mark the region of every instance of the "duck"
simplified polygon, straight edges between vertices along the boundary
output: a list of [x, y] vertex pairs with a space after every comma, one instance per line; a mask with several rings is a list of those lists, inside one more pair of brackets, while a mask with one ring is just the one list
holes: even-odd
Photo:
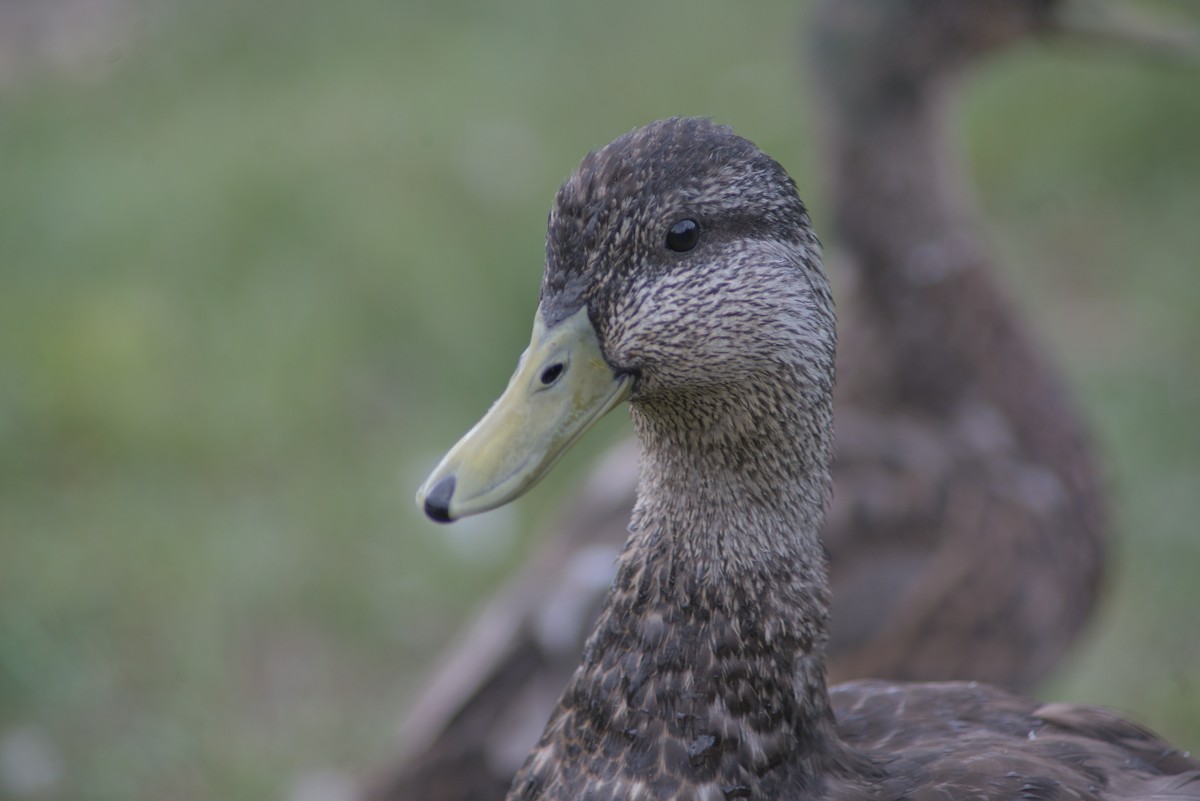
[[1037, 702], [979, 682], [908, 683], [873, 679], [828, 686], [826, 679], [831, 591], [821, 530], [833, 490], [833, 398], [837, 333], [833, 298], [807, 208], [785, 169], [748, 140], [705, 118], [670, 118], [634, 130], [586, 156], [558, 192], [548, 223], [545, 270], [531, 340], [502, 396], [436, 467], [418, 491], [417, 502], [432, 521], [449, 522], [507, 504], [527, 492], [594, 423], [619, 405], [627, 405], [638, 443], [638, 494], [615, 576], [575, 671], [508, 793], [507, 799], [874, 799], [912, 797], [1150, 799], [1200, 799], [1200, 763], [1130, 720], [1100, 708]]
[[[830, 552], [834, 601], [827, 666], [832, 679], [977, 680], [1029, 693], [1059, 664], [1084, 630], [1101, 596], [1111, 527], [1105, 473], [1080, 406], [997, 276], [1002, 272], [972, 207], [969, 184], [948, 141], [962, 73], [1035, 36], [1071, 33], [1072, 2], [930, 3], [839, 0], [817, 4], [809, 19], [805, 52], [816, 107], [834, 253], [840, 315], [844, 321], [834, 398], [838, 427], [833, 470], [835, 493], [821, 533]], [[404, 753], [370, 779], [366, 796], [373, 801], [399, 801], [417, 786], [426, 800], [500, 799], [574, 670], [625, 540], [637, 482], [637, 444], [626, 439], [607, 452], [542, 533], [531, 559], [480, 612], [437, 666], [403, 723]], [[1150, 25], [1098, 26], [1095, 14], [1088, 23], [1125, 42], [1131, 30], [1169, 50]]]

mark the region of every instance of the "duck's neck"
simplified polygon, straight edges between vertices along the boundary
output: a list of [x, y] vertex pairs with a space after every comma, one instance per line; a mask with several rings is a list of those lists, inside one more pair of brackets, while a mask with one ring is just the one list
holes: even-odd
[[921, 299], [947, 283], [987, 283], [986, 248], [974, 224], [973, 199], [961, 172], [949, 125], [953, 87], [947, 79], [928, 78], [828, 99], [822, 134], [832, 206], [831, 222], [840, 243], [850, 254], [864, 292], [875, 307], [894, 315], [908, 315], [912, 309], [926, 308]]
[[[615, 795], [632, 795], [632, 782], [653, 779], [666, 797], [721, 797], [775, 797], [777, 788], [816, 787], [837, 746], [823, 669], [829, 596], [824, 553], [817, 535], [829, 491], [830, 411], [827, 399], [807, 412], [778, 419], [765, 406], [794, 403], [792, 398], [689, 398], [685, 403], [641, 404], [632, 409], [641, 447], [639, 497], [618, 573], [585, 655], [526, 774], [555, 764], [596, 761], [574, 776], [610, 772]], [[550, 744], [558, 737], [584, 746], [581, 753]], [[557, 756], [538, 755], [548, 747]]]
[[[828, 100], [824, 141], [832, 205], [831, 226], [848, 258], [845, 265], [853, 276], [848, 304], [867, 341], [852, 349], [865, 350], [886, 375], [870, 382], [864, 397], [854, 396], [854, 404], [892, 409], [915, 406], [949, 420], [983, 398], [1015, 426], [1010, 437], [1039, 458], [1054, 460], [1078, 451], [1079, 428], [1066, 395], [1026, 332], [1027, 327], [994, 277], [995, 269], [986, 240], [975, 224], [974, 203], [949, 130], [955, 87], [952, 80], [929, 78], [902, 83], [887, 93], [875, 90]], [[845, 387], [854, 395], [855, 376], [849, 375]]]
[[[818, 537], [830, 493], [832, 411], [824, 397], [829, 386], [803, 388], [805, 381], [786, 367], [776, 375], [764, 376], [745, 392], [699, 393], [632, 405], [631, 412], [640, 447], [638, 498], [632, 517], [631, 562], [638, 548], [662, 547], [687, 560], [689, 567], [712, 586], [733, 586], [750, 571], [785, 568], [794, 579], [766, 589], [772, 594], [787, 590], [794, 583], [818, 588], [823, 599], [826, 589], [824, 556]], [[827, 611], [823, 603], [798, 611], [821, 620]]]

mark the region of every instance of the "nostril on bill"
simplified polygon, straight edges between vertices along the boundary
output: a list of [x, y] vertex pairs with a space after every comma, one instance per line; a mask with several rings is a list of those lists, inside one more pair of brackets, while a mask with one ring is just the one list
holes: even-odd
[[450, 523], [453, 519], [450, 514], [449, 507], [455, 487], [455, 476], [451, 475], [444, 478], [435, 485], [427, 494], [424, 503], [424, 511], [429, 518], [440, 523]]

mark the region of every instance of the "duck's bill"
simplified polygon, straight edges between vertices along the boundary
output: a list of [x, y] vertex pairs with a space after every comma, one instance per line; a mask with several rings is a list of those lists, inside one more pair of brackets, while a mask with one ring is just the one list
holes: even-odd
[[617, 375], [602, 354], [598, 339], [585, 309], [547, 329], [539, 307], [530, 343], [507, 387], [485, 416], [453, 447], [417, 492], [417, 502], [430, 518], [441, 523], [493, 509], [519, 497], [539, 481], [580, 436], [610, 410], [628, 397], [632, 378], [627, 374]]
[[1052, 25], [1059, 32], [1083, 41], [1127, 48], [1136, 53], [1152, 57], [1190, 60], [1200, 59], [1200, 36], [1195, 29], [1175, 24], [1151, 14], [1101, 0], [1064, 0], [1053, 9]]

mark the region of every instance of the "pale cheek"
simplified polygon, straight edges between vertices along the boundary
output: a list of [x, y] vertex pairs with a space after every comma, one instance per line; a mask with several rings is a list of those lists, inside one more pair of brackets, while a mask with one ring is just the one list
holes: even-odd
[[790, 269], [784, 279], [766, 270], [759, 280], [745, 282], [744, 267], [731, 259], [719, 269], [678, 271], [632, 285], [624, 301], [613, 310], [606, 338], [606, 353], [615, 366], [641, 369], [647, 385], [689, 384], [716, 381], [738, 380], [762, 361], [777, 362], [779, 346], [770, 341], [777, 327], [781, 336], [789, 328], [784, 319], [796, 313], [795, 293], [800, 290]]

